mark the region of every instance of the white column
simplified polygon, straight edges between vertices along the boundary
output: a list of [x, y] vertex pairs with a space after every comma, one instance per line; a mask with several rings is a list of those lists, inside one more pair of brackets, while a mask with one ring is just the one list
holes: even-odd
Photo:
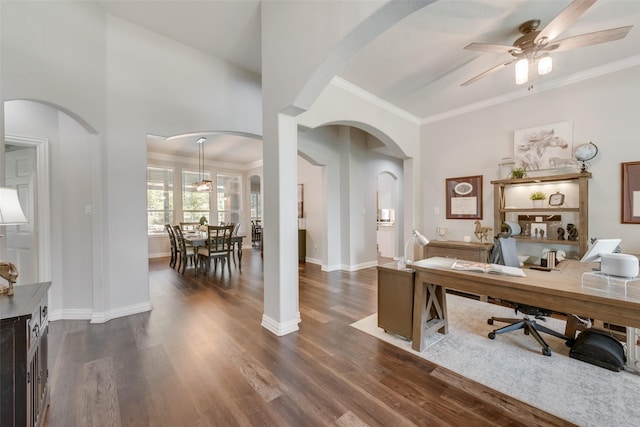
[[264, 311], [262, 321], [262, 326], [279, 336], [297, 331], [300, 320], [298, 296], [298, 262], [297, 179], [297, 120], [293, 117], [280, 113], [278, 117], [277, 141], [264, 140], [264, 223], [263, 236], [264, 258]]

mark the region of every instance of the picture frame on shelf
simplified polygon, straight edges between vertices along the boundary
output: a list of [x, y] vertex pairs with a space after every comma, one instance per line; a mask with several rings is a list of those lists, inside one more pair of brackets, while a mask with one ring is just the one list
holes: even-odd
[[482, 193], [483, 175], [471, 176], [451, 178], [446, 178], [446, 219], [483, 219]]
[[621, 216], [621, 222], [629, 224], [640, 224], [640, 161], [636, 161], [634, 162], [626, 162], [621, 164], [622, 179]]

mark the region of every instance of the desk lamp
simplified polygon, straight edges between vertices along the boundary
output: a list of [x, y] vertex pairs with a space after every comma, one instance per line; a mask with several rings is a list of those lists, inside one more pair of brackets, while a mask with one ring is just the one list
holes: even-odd
[[[0, 187], [0, 226], [23, 224], [28, 222], [21, 208], [16, 189]], [[5, 293], [9, 296], [14, 295], [13, 286], [18, 276], [18, 271], [16, 266], [12, 263], [5, 261], [0, 261], [0, 276], [8, 281], [8, 287], [4, 287], [0, 288], [0, 294]]]
[[398, 267], [402, 269], [405, 268], [407, 264], [411, 264], [414, 262], [407, 259], [407, 252], [409, 244], [413, 242], [422, 248], [429, 243], [428, 239], [416, 230], [414, 229], [410, 237], [405, 246], [404, 251], [404, 256], [399, 260]]

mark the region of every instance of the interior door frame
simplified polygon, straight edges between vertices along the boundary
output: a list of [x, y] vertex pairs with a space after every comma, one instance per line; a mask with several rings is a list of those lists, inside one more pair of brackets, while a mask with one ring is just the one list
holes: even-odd
[[38, 257], [38, 281], [43, 282], [51, 280], [51, 259], [50, 255], [51, 241], [50, 201], [49, 164], [49, 140], [45, 139], [5, 134], [5, 144], [15, 145], [34, 148], [36, 152], [36, 186], [35, 215], [37, 223], [33, 225], [37, 231]]

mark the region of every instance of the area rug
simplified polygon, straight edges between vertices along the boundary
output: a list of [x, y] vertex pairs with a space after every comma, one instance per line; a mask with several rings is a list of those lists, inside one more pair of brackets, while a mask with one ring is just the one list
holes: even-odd
[[[493, 329], [504, 325], [497, 322], [494, 326], [487, 325], [487, 319], [492, 316], [505, 317], [517, 317], [512, 309], [454, 295], [447, 294], [447, 306], [449, 318], [449, 334], [436, 334], [425, 341], [427, 348], [422, 352], [416, 352], [411, 347], [411, 343], [377, 327], [377, 313], [355, 322], [351, 326], [466, 377], [580, 426], [623, 426], [638, 425], [640, 417], [640, 375], [629, 372], [614, 372], [569, 357], [569, 350], [563, 340], [543, 334], [551, 348], [552, 357], [543, 356], [537, 342], [530, 336], [523, 335], [522, 331], [498, 335], [493, 341], [486, 336]], [[564, 321], [551, 318], [544, 325], [560, 332], [564, 332]]]

